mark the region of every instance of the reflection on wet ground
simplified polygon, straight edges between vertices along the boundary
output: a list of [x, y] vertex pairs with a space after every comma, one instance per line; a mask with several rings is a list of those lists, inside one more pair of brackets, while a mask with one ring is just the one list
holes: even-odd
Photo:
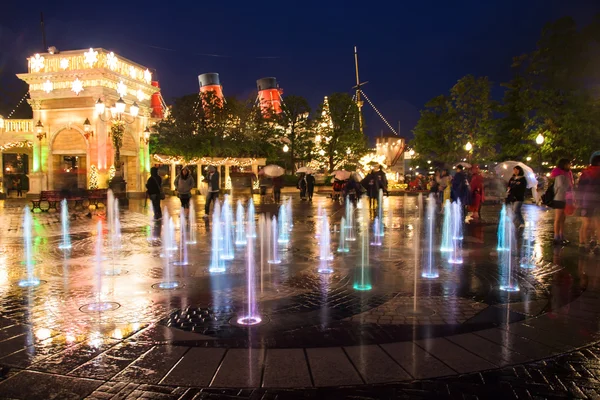
[[[89, 218], [82, 212], [71, 212], [71, 250], [61, 250], [61, 225], [58, 213], [34, 213], [33, 244], [35, 275], [44, 282], [36, 288], [21, 288], [16, 284], [25, 274], [21, 225], [22, 209], [14, 202], [0, 210], [0, 223], [7, 229], [0, 239], [0, 364], [66, 375], [77, 369], [77, 376], [108, 379], [157, 344], [211, 348], [244, 349], [250, 347], [275, 349], [367, 345], [390, 345], [398, 342], [441, 339], [450, 335], [467, 335], [557, 312], [580, 297], [590, 283], [576, 254], [551, 248], [552, 214], [530, 204], [524, 207], [525, 218], [534, 226], [532, 247], [536, 260], [534, 269], [517, 269], [518, 293], [500, 292], [500, 272], [497, 264], [496, 235], [499, 205], [484, 206], [483, 223], [467, 225], [464, 233], [462, 265], [450, 264], [439, 250], [442, 218], [438, 218], [434, 259], [440, 271], [437, 280], [420, 277], [422, 252], [415, 252], [416, 243], [425, 250], [425, 239], [416, 237], [419, 211], [416, 197], [385, 197], [382, 218], [385, 228], [382, 245], [369, 247], [371, 291], [356, 291], [353, 286], [362, 257], [360, 242], [349, 242], [349, 253], [334, 253], [333, 274], [319, 274], [318, 224], [317, 211], [320, 206], [330, 216], [332, 251], [336, 250], [344, 206], [321, 196], [313, 204], [293, 201], [293, 227], [289, 244], [280, 246], [282, 264], [266, 264], [260, 251], [256, 251], [258, 307], [264, 323], [250, 328], [233, 323], [243, 312], [246, 299], [246, 266], [244, 249], [236, 248], [234, 261], [227, 261], [225, 274], [211, 274], [208, 270], [211, 255], [210, 222], [198, 218], [196, 244], [189, 246], [189, 266], [170, 266], [181, 286], [174, 290], [160, 290], [155, 285], [163, 280], [164, 264], [157, 241], [147, 241], [152, 234], [160, 238], [142, 201], [132, 201], [128, 210], [121, 211], [122, 249], [112, 251], [106, 239], [103, 244], [103, 270], [120, 270], [120, 275], [102, 275], [101, 293], [97, 293], [95, 246], [97, 221], [107, 218], [101, 208]], [[179, 200], [171, 198], [165, 201], [179, 231]], [[114, 305], [109, 311], [93, 312], [86, 307], [99, 299]], [[276, 215], [278, 205], [258, 203], [255, 212]], [[106, 350], [126, 359], [128, 363], [107, 361]], [[83, 373], [92, 367], [85, 363], [93, 358], [100, 371]], [[199, 198], [196, 210], [204, 209]], [[175, 363], [183, 355], [174, 355]]]

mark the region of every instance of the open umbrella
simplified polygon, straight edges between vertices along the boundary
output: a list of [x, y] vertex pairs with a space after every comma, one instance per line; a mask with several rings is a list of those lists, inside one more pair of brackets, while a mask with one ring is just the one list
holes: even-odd
[[284, 175], [285, 171], [284, 168], [281, 167], [277, 165], [266, 165], [262, 170], [265, 176], [276, 177]]
[[457, 166], [460, 165], [464, 167], [462, 168], [468, 169], [472, 167], [470, 163], [464, 162], [460, 162], [456, 164]]
[[300, 173], [313, 174], [314, 172], [313, 170], [307, 167], [302, 167], [297, 170], [296, 169], [296, 173]]
[[350, 178], [352, 174], [352, 172], [351, 171], [341, 170], [336, 170], [331, 173], [331, 176], [338, 180], [346, 180]]
[[537, 188], [538, 182], [535, 176], [535, 174], [532, 168], [521, 162], [513, 161], [506, 161], [500, 163], [495, 167], [495, 171], [498, 176], [507, 181], [509, 181], [513, 174], [513, 170], [515, 166], [520, 166], [524, 171], [525, 178], [527, 182], [527, 188]]

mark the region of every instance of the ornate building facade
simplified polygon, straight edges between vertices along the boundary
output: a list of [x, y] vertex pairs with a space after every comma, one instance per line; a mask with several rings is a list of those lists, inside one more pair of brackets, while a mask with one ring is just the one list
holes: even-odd
[[[160, 90], [149, 69], [104, 49], [92, 49], [36, 54], [28, 59], [28, 72], [17, 76], [29, 85], [29, 102], [33, 111], [33, 118], [29, 120], [17, 120], [0, 118], [0, 149], [2, 153], [3, 192], [9, 189], [12, 181], [20, 175], [29, 193], [35, 194], [45, 190], [70, 190], [108, 187], [109, 179], [116, 173], [121, 175], [126, 182], [127, 193], [143, 193], [151, 162], [148, 149], [149, 129], [162, 115], [162, 111], [155, 104]], [[121, 126], [122, 137], [115, 139], [113, 127], [117, 125]], [[116, 156], [121, 160], [115, 165]]]

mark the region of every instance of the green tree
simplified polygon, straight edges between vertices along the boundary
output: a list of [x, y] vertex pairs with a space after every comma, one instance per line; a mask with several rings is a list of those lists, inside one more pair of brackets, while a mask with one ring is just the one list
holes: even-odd
[[278, 116], [278, 123], [280, 126], [280, 133], [278, 137], [282, 139], [282, 142], [289, 145], [289, 155], [292, 175], [295, 171], [297, 159], [305, 160], [309, 157], [312, 146], [313, 128], [312, 120], [309, 118], [311, 111], [310, 105], [304, 97], [291, 95], [286, 97], [282, 103], [282, 111]]
[[[446, 164], [455, 163], [466, 157], [473, 161], [482, 161], [493, 157], [496, 125], [493, 115], [496, 106], [491, 97], [492, 84], [487, 77], [477, 78], [471, 75], [467, 75], [459, 80], [451, 89], [449, 95], [437, 96], [427, 103], [413, 132], [415, 137], [412, 143], [416, 152], [415, 163], [420, 163], [427, 159]], [[473, 148], [471, 153], [464, 148], [470, 142]]]
[[343, 167], [348, 162], [352, 159], [358, 159], [367, 149], [366, 139], [358, 128], [359, 114], [358, 108], [352, 97], [345, 93], [334, 93], [325, 99], [319, 110], [317, 124], [315, 146], [313, 150], [313, 157], [330, 172]]
[[503, 106], [504, 115], [500, 124], [501, 128], [499, 137], [502, 150], [501, 155], [506, 158], [521, 158], [537, 150], [535, 139], [540, 133], [546, 138], [541, 150], [544, 155], [554, 160], [561, 157], [574, 158], [580, 161], [587, 159], [600, 139], [600, 112], [597, 96], [599, 62], [596, 55], [597, 47], [600, 42], [600, 17], [596, 17], [592, 23], [580, 30], [572, 18], [565, 17], [546, 25], [543, 29], [535, 51], [515, 58], [513, 64], [514, 78], [508, 83]]

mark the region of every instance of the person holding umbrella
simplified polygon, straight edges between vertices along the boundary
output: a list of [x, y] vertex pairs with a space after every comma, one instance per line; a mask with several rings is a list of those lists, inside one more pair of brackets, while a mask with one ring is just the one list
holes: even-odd
[[472, 218], [476, 221], [482, 220], [480, 213], [482, 205], [484, 201], [484, 184], [483, 177], [480, 170], [479, 165], [473, 165], [472, 170], [472, 175], [470, 184], [471, 192], [471, 204]]
[[208, 174], [205, 180], [208, 184], [208, 189], [205, 204], [205, 213], [204, 217], [206, 220], [209, 216], [210, 210], [210, 204], [215, 202], [218, 198], [220, 190], [219, 185], [219, 174], [214, 166], [208, 166]]
[[312, 174], [312, 171], [309, 170], [306, 174], [304, 178], [304, 179], [306, 183], [306, 190], [308, 197], [308, 202], [312, 202], [313, 193], [314, 193], [315, 182], [315, 178]]
[[524, 228], [524, 218], [521, 211], [525, 197], [525, 193], [527, 185], [527, 182], [524, 175], [524, 169], [518, 165], [513, 168], [513, 174], [508, 183], [508, 189], [506, 203], [510, 205], [515, 219], [515, 223], [518, 223], [518, 228]]

